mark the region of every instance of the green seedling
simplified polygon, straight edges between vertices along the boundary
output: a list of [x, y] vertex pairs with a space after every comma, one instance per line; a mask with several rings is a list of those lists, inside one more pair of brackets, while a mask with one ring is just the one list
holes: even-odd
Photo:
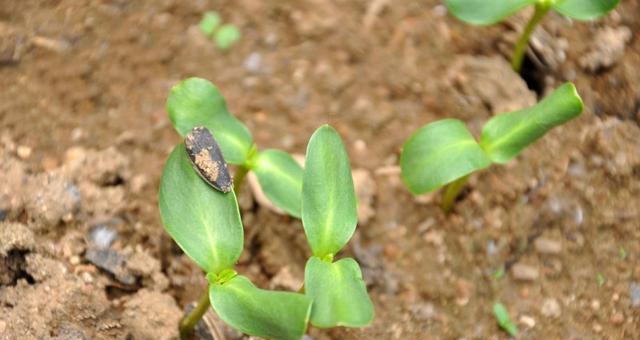
[[238, 260], [243, 249], [243, 229], [236, 197], [233, 191], [225, 193], [214, 188], [202, 179], [193, 167], [184, 145], [180, 144], [175, 147], [166, 162], [160, 184], [159, 205], [162, 221], [165, 229], [185, 253], [205, 271], [209, 286], [208, 291], [199, 302], [197, 306], [180, 324], [180, 333], [182, 338], [186, 337], [211, 305], [223, 321], [234, 328], [245, 333], [266, 338], [283, 339], [298, 339], [305, 333], [312, 306], [312, 299], [300, 293], [262, 290], [256, 287], [244, 276], [237, 274], [233, 266]]
[[590, 20], [598, 18], [606, 14], [616, 7], [620, 0], [489, 0], [446, 0], [446, 6], [457, 18], [465, 22], [476, 25], [487, 25], [499, 22], [528, 6], [533, 5], [535, 9], [534, 13], [516, 44], [511, 59], [512, 67], [516, 72], [520, 72], [529, 39], [535, 28], [549, 11], [552, 10], [570, 18], [578, 20]]
[[325, 125], [317, 130], [310, 139], [307, 149], [302, 191], [302, 219], [306, 236], [313, 255], [306, 263], [304, 285], [305, 295], [313, 300], [310, 323], [319, 328], [325, 328], [338, 326], [363, 327], [373, 319], [373, 306], [366, 289], [358, 263], [351, 258], [344, 258], [334, 262], [334, 257], [346, 244], [354, 233], [357, 222], [357, 205], [348, 156], [340, 136], [332, 127]]
[[171, 89], [167, 104], [170, 119], [178, 133], [184, 137], [195, 127], [206, 127], [212, 134], [219, 145], [225, 160], [229, 163], [237, 166], [234, 178], [234, 189], [237, 193], [248, 171], [253, 171], [257, 178], [265, 194], [276, 206], [290, 215], [297, 218], [301, 217], [302, 168], [289, 153], [273, 149], [258, 151], [251, 134], [245, 125], [232, 115], [228, 110], [224, 99], [217, 88], [209, 81], [199, 78], [188, 78]]
[[199, 26], [202, 32], [208, 37], [213, 40], [218, 48], [222, 50], [227, 50], [237, 42], [241, 37], [241, 32], [237, 27], [231, 24], [226, 24], [222, 25], [222, 20], [220, 16], [217, 12], [206, 12], [201, 21]]
[[563, 124], [579, 115], [583, 109], [583, 104], [573, 84], [565, 83], [533, 107], [495, 116], [483, 126], [479, 144], [461, 120], [443, 119], [426, 125], [416, 131], [404, 144], [400, 162], [403, 180], [413, 194], [422, 194], [433, 191], [443, 186], [448, 185], [442, 201], [442, 209], [446, 212], [450, 211], [456, 198], [466, 182], [469, 175], [476, 171], [486, 168], [493, 164], [503, 164], [515, 157], [526, 147], [541, 137], [554, 127]]
[[512, 321], [506, 308], [502, 303], [496, 302], [493, 306], [493, 312], [499, 326], [511, 336], [515, 336], [519, 333], [517, 327]]

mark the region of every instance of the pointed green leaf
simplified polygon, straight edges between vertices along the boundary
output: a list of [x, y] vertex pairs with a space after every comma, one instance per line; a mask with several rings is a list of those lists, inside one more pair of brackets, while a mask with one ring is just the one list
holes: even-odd
[[307, 238], [314, 255], [320, 257], [336, 254], [348, 241], [355, 230], [357, 222], [357, 209], [354, 188], [348, 156], [341, 139], [336, 130], [325, 124], [316, 130], [308, 144], [303, 178], [302, 197], [302, 219]]
[[254, 286], [246, 277], [239, 275], [222, 284], [211, 284], [209, 290], [211, 304], [216, 312], [225, 323], [244, 333], [269, 339], [300, 339], [305, 333], [311, 310], [311, 299], [302, 294], [279, 291], [269, 291], [260, 289]]
[[225, 101], [217, 88], [207, 80], [199, 78], [188, 78], [172, 88], [167, 103], [167, 109], [169, 113], [169, 118], [180, 135], [184, 137], [194, 126], [204, 126], [209, 129], [220, 146], [226, 161], [232, 164], [245, 164], [254, 147], [252, 136], [246, 127], [228, 111]]
[[512, 321], [506, 308], [503, 304], [498, 302], [493, 305], [493, 311], [499, 326], [506, 331], [509, 335], [514, 336], [518, 335], [518, 330], [516, 325]]
[[523, 8], [535, 3], [539, 0], [446, 0], [446, 5], [450, 12], [459, 19], [470, 24], [483, 25], [494, 24], [511, 15]]
[[338, 326], [361, 327], [368, 325], [374, 317], [373, 305], [368, 295], [358, 262], [350, 258], [345, 258], [333, 263], [327, 262], [313, 256], [307, 262], [305, 270], [305, 294], [311, 298], [313, 302], [311, 317], [311, 322], [315, 327], [326, 328]]
[[188, 157], [183, 144], [179, 144], [174, 149], [166, 162], [160, 184], [159, 205], [162, 221], [166, 230], [186, 254], [192, 259], [205, 271], [209, 273], [217, 273], [224, 269], [231, 268], [238, 259], [243, 248], [243, 229], [236, 199], [233, 191], [225, 194], [214, 189], [198, 176]]
[[579, 20], [591, 20], [603, 16], [615, 8], [619, 2], [619, 0], [556, 0], [554, 4], [552, 5], [553, 9], [568, 17]]
[[279, 208], [298, 219], [301, 215], [301, 205], [302, 185], [303, 169], [288, 153], [278, 150], [266, 150], [258, 154], [253, 170], [266, 196]]
[[429, 124], [417, 130], [407, 141], [404, 145], [400, 161], [403, 181], [414, 194], [421, 194], [432, 191], [457, 179], [480, 169], [488, 167], [491, 163], [467, 128], [461, 121], [454, 119], [443, 119]]
[[483, 127], [480, 145], [493, 162], [504, 163], [516, 156], [527, 146], [537, 140], [554, 127], [562, 124], [580, 115], [583, 109], [583, 104], [573, 84], [565, 83], [533, 107], [514, 112], [498, 115], [487, 122]]

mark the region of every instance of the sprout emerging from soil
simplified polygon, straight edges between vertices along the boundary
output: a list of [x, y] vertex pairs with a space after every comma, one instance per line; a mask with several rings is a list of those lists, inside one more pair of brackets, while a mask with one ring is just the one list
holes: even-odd
[[442, 201], [442, 209], [446, 212], [450, 211], [456, 198], [465, 184], [471, 173], [486, 168], [495, 163], [503, 164], [517, 156], [523, 149], [540, 138], [554, 127], [563, 124], [579, 115], [583, 109], [583, 104], [573, 84], [565, 83], [533, 107], [496, 116], [489, 120], [483, 127], [479, 144], [461, 120], [444, 119], [426, 125], [419, 129], [405, 142], [400, 161], [403, 180], [413, 194], [422, 194], [433, 191], [443, 186], [448, 185]]
[[206, 12], [203, 17], [199, 25], [200, 29], [208, 38], [212, 39], [220, 50], [226, 50], [233, 46], [241, 37], [241, 32], [237, 27], [231, 24], [226, 24], [222, 25], [222, 17], [216, 12]]
[[[341, 139], [335, 130], [328, 126], [321, 127], [313, 135], [308, 146], [305, 171], [287, 154], [277, 150], [257, 152], [248, 130], [227, 111], [223, 98], [212, 84], [205, 80], [193, 78], [182, 82], [172, 90], [168, 103], [170, 119], [189, 144], [200, 135], [203, 145], [177, 145], [166, 162], [160, 185], [159, 206], [164, 227], [184, 252], [206, 272], [209, 288], [192, 311], [180, 323], [180, 333], [183, 338], [189, 334], [210, 305], [225, 323], [246, 334], [273, 339], [300, 339], [306, 331], [308, 322], [319, 328], [339, 326], [363, 327], [373, 319], [373, 306], [363, 281], [360, 268], [355, 260], [348, 258], [333, 262], [334, 257], [353, 235], [357, 221], [357, 208], [349, 161]], [[304, 286], [299, 293], [263, 290], [253, 285], [248, 278], [233, 270], [243, 250], [243, 228], [236, 196], [243, 177], [248, 170], [253, 170], [274, 203], [295, 216], [301, 216], [313, 255], [306, 264]], [[227, 169], [224, 159], [239, 166], [234, 183], [234, 190], [224, 190], [228, 181], [221, 183], [220, 174], [203, 174], [202, 164], [197, 164], [195, 155], [205, 150], [212, 150], [204, 160], [216, 169]], [[212, 156], [218, 144], [223, 157]]]
[[472, 25], [485, 25], [494, 24], [503, 20], [507, 17], [528, 6], [533, 5], [536, 9], [516, 44], [511, 59], [512, 67], [516, 72], [520, 72], [529, 39], [535, 28], [549, 11], [553, 10], [567, 17], [578, 20], [591, 20], [603, 16], [615, 8], [620, 0], [502, 0], [498, 1], [476, 0], [446, 0], [446, 7], [459, 19]]

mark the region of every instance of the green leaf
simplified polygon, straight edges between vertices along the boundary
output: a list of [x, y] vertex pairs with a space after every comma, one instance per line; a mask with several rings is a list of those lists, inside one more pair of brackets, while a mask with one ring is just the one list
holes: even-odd
[[517, 326], [513, 323], [505, 306], [498, 302], [493, 305], [493, 312], [495, 316], [499, 326], [507, 332], [510, 336], [516, 336], [518, 332]]
[[272, 339], [300, 339], [305, 333], [311, 310], [311, 299], [301, 294], [289, 292], [263, 290], [256, 287], [245, 277], [239, 275], [222, 284], [211, 284], [209, 290], [211, 304], [216, 312], [225, 323], [246, 334]]
[[537, 140], [554, 127], [562, 124], [580, 115], [583, 109], [583, 104], [573, 84], [567, 83], [560, 87], [533, 107], [514, 112], [498, 115], [487, 122], [483, 127], [480, 145], [493, 162], [504, 163], [516, 156], [527, 146]]
[[237, 27], [233, 25], [228, 24], [223, 26], [215, 33], [214, 38], [215, 42], [218, 48], [222, 50], [226, 50], [235, 44], [241, 37], [241, 32]]
[[487, 25], [496, 23], [513, 14], [526, 6], [536, 3], [538, 0], [446, 0], [446, 6], [451, 13], [459, 19], [470, 24], [481, 25]]
[[302, 190], [302, 220], [307, 238], [314, 255], [321, 258], [335, 254], [348, 242], [355, 230], [357, 222], [357, 206], [348, 155], [341, 139], [336, 130], [325, 124], [316, 130], [310, 139], [307, 150]]
[[266, 150], [258, 154], [253, 170], [256, 175], [265, 194], [276, 206], [296, 218], [300, 218], [301, 214], [301, 205], [302, 185], [303, 169], [288, 153], [278, 150]]
[[217, 88], [210, 81], [200, 78], [188, 78], [172, 88], [167, 103], [167, 108], [170, 119], [178, 133], [183, 137], [190, 132], [194, 126], [204, 126], [209, 129], [219, 144], [225, 159], [228, 163], [241, 165], [246, 163], [250, 153], [254, 148], [252, 136], [246, 127], [228, 111], [225, 101]]
[[159, 205], [162, 221], [166, 230], [186, 254], [198, 264], [206, 272], [216, 274], [225, 269], [232, 268], [242, 252], [243, 246], [243, 229], [236, 198], [233, 192], [225, 194], [214, 189], [201, 179], [192, 167], [187, 155], [183, 144], [179, 144], [174, 149], [166, 162], [160, 184]]
[[313, 302], [311, 314], [311, 323], [315, 326], [321, 328], [328, 328], [338, 326], [363, 327], [369, 324], [374, 316], [373, 305], [368, 295], [366, 286], [363, 280], [360, 268], [357, 262], [350, 258], [345, 258], [333, 263], [327, 262], [313, 256], [307, 262], [305, 270], [305, 294], [311, 298]]
[[579, 20], [589, 20], [598, 18], [606, 14], [615, 8], [618, 4], [620, 0], [557, 0], [552, 6], [553, 9], [568, 17]]
[[203, 33], [208, 36], [211, 36], [218, 27], [222, 20], [219, 14], [215, 12], [210, 11], [205, 13], [199, 25], [200, 28]]
[[480, 169], [488, 167], [491, 163], [467, 128], [461, 121], [454, 119], [443, 119], [429, 124], [417, 130], [407, 141], [404, 145], [400, 161], [403, 181], [414, 194], [422, 194], [436, 189]]

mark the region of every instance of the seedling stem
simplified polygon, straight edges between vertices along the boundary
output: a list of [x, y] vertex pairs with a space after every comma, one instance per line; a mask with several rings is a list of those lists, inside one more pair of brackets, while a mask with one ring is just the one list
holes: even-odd
[[250, 169], [245, 166], [238, 166], [235, 174], [233, 179], [234, 191], [235, 195], [239, 197], [240, 190], [246, 176], [249, 170]]
[[535, 10], [534, 14], [526, 26], [524, 31], [519, 39], [516, 44], [512, 58], [511, 64], [514, 71], [520, 73], [522, 66], [524, 55], [528, 46], [529, 40], [531, 35], [538, 24], [544, 17], [550, 9], [551, 5], [549, 1], [541, 1], [535, 5]]
[[441, 204], [441, 208], [445, 214], [448, 214], [451, 210], [456, 199], [465, 185], [467, 181], [469, 176], [468, 175], [460, 178], [448, 185]]
[[209, 293], [207, 289], [199, 300], [195, 308], [186, 316], [180, 321], [179, 327], [180, 339], [187, 339], [187, 336], [191, 333], [198, 322], [207, 311], [211, 304], [210, 303]]

